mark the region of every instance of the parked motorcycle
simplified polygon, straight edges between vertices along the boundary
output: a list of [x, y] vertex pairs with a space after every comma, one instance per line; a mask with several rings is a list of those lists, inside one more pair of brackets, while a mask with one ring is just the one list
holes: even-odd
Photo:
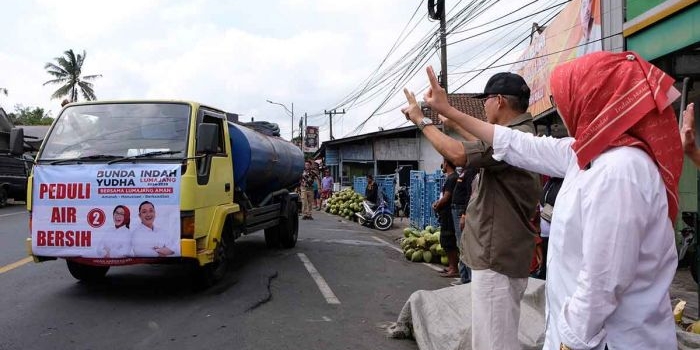
[[386, 200], [383, 193], [380, 193], [379, 205], [375, 205], [365, 199], [362, 204], [363, 208], [362, 212], [355, 213], [360, 224], [378, 229], [378, 230], [385, 231], [392, 227], [394, 218], [393, 215], [388, 207]]

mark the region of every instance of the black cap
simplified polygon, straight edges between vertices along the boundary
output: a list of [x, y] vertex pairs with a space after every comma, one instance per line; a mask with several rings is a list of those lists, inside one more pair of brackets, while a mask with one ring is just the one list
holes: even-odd
[[490, 95], [508, 95], [527, 98], [529, 99], [530, 95], [530, 89], [524, 79], [520, 75], [507, 72], [502, 72], [494, 75], [488, 80], [483, 93], [473, 97], [476, 98], [484, 98]]

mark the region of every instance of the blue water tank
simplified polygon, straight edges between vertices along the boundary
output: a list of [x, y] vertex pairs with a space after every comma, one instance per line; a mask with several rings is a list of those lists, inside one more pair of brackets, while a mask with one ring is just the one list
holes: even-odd
[[278, 137], [268, 136], [260, 133], [241, 125], [228, 122], [229, 135], [232, 147], [234, 177], [235, 185], [245, 192], [250, 198], [257, 202], [271, 192], [285, 188], [291, 190], [298, 185], [304, 168], [304, 157], [302, 151], [292, 143]]

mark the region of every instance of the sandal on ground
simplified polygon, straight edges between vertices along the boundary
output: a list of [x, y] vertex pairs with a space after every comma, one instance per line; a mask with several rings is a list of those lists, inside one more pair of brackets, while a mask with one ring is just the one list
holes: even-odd
[[460, 276], [459, 272], [448, 272], [450, 271], [443, 273], [438, 274], [442, 277], [447, 278], [455, 278], [460, 277]]

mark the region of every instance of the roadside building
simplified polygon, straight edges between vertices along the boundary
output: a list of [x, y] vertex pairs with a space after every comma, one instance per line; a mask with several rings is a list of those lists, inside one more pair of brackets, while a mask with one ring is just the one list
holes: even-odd
[[[375, 175], [400, 173], [400, 183], [405, 184], [408, 180], [408, 171], [413, 170], [423, 170], [429, 172], [433, 172], [440, 167], [443, 159], [416, 127], [412, 125], [395, 129], [385, 130], [323, 142], [320, 148], [314, 155], [314, 159], [322, 159], [325, 166], [329, 168], [336, 182], [341, 182], [342, 186], [351, 186], [354, 177], [369, 174]], [[483, 108], [480, 100], [472, 98], [473, 94], [460, 93], [448, 95], [451, 104], [462, 111], [485, 120]], [[425, 115], [433, 120], [435, 124], [442, 128], [442, 124], [436, 114], [426, 107], [424, 111]]]

